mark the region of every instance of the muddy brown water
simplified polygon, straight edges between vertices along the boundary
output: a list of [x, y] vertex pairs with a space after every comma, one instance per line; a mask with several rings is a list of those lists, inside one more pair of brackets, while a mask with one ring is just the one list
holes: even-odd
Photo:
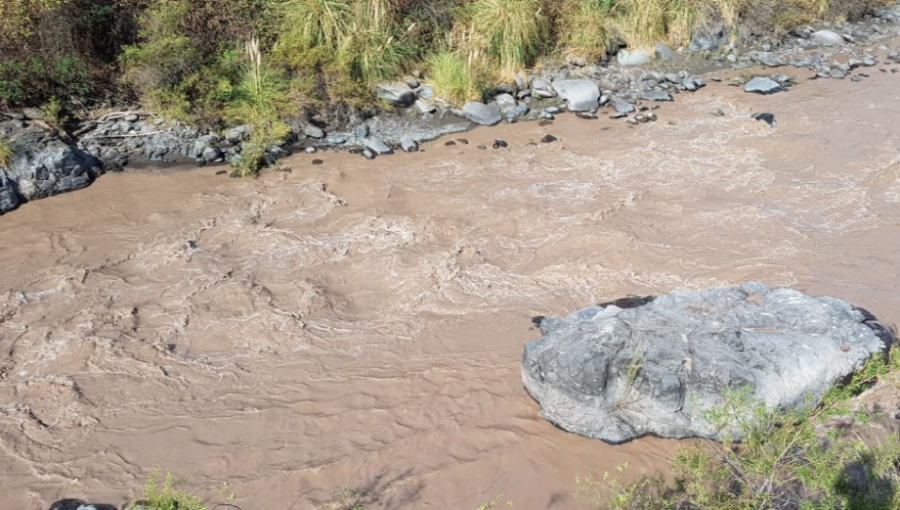
[[[461, 134], [470, 144], [427, 143], [419, 154], [399, 154], [370, 162], [351, 154], [297, 155], [284, 162], [291, 172], [270, 171], [258, 180], [232, 180], [216, 174], [217, 168], [129, 172], [104, 176], [89, 189], [28, 204], [0, 220], [0, 488], [3, 508], [39, 510], [64, 495], [117, 504], [136, 496], [154, 465], [186, 477], [190, 491], [216, 499], [215, 486], [226, 481], [245, 510], [329, 509], [333, 492], [346, 485], [367, 497], [367, 508], [474, 509], [500, 492], [518, 508], [585, 508], [573, 498], [575, 475], [601, 473], [627, 461], [633, 471], [665, 469], [680, 442], [650, 438], [615, 447], [565, 433], [537, 417], [538, 407], [521, 387], [519, 362], [524, 344], [538, 337], [529, 317], [561, 314], [620, 296], [731, 284], [752, 279], [849, 300], [892, 324], [900, 320], [900, 76], [875, 70], [863, 82], [813, 81], [766, 98], [717, 84], [658, 109], [659, 122], [632, 127], [620, 121], [561, 118], [549, 126], [527, 123]], [[749, 118], [760, 111], [776, 114], [778, 129]], [[478, 150], [499, 135], [509, 141], [509, 150]], [[549, 132], [560, 141], [534, 144]]]

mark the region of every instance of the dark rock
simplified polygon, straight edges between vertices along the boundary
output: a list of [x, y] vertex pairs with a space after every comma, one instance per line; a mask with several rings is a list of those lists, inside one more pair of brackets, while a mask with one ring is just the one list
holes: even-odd
[[215, 147], [206, 147], [203, 151], [201, 155], [201, 159], [205, 162], [210, 163], [215, 162], [223, 157], [221, 150]]
[[[100, 160], [76, 147], [63, 142], [57, 135], [46, 132], [39, 128], [34, 126], [12, 132], [8, 137], [14, 153], [13, 160], [6, 169], [5, 176], [8, 184], [2, 188], [15, 190], [20, 202], [39, 199], [83, 188], [91, 184], [96, 177], [103, 173], [103, 164]], [[9, 197], [8, 191], [5, 195]]]
[[559, 139], [558, 138], [551, 134], [547, 134], [539, 140], [543, 143], [551, 143], [555, 142]]
[[456, 146], [457, 144], [456, 142], [451, 140], [452, 141], [448, 141], [443, 145], [448, 146]]
[[224, 175], [228, 173], [226, 170], [219, 170], [215, 172], [215, 175]]
[[488, 126], [492, 126], [498, 124], [502, 119], [500, 109], [496, 103], [486, 104], [479, 102], [469, 102], [464, 105], [462, 109], [462, 114], [464, 118], [476, 124]]
[[365, 146], [369, 149], [373, 151], [378, 155], [386, 155], [393, 154], [393, 150], [382, 140], [378, 138], [369, 138], [364, 141]]
[[416, 94], [406, 84], [400, 83], [388, 83], [376, 85], [375, 90], [376, 96], [380, 99], [387, 102], [392, 106], [405, 108], [412, 106], [416, 100]]
[[324, 160], [320, 159], [313, 159], [311, 162], [312, 165], [320, 165], [324, 164]]
[[405, 152], [416, 152], [419, 150], [418, 143], [410, 137], [405, 137], [400, 141], [401, 149]]
[[612, 114], [608, 117], [611, 119], [617, 119], [624, 118], [628, 116], [628, 114], [623, 112], [618, 112], [613, 114]]
[[649, 101], [672, 101], [673, 99], [670, 93], [663, 91], [659, 91], [649, 90], [641, 93], [641, 99]]
[[706, 51], [713, 52], [719, 50], [719, 48], [728, 44], [729, 34], [724, 30], [713, 31], [701, 30], [696, 30], [693, 35], [692, 41], [688, 49], [694, 51]]
[[770, 94], [787, 91], [781, 84], [780, 84], [770, 78], [764, 77], [755, 77], [746, 83], [744, 87], [745, 92], [763, 94]]
[[496, 139], [493, 144], [493, 148], [496, 149], [503, 148], [507, 148], [509, 144], [505, 141], [501, 139]]
[[106, 504], [87, 503], [81, 500], [73, 499], [64, 499], [55, 502], [50, 506], [49, 510], [117, 510], [115, 506]]
[[841, 300], [825, 297], [813, 298], [791, 289], [773, 289], [752, 281], [739, 286], [701, 291], [677, 291], [633, 308], [623, 309], [615, 305], [587, 308], [560, 319], [544, 318], [538, 322], [543, 338], [526, 345], [522, 361], [523, 385], [541, 405], [540, 416], [568, 431], [617, 444], [649, 434], [671, 438], [699, 437], [720, 439], [728, 435], [739, 441], [743, 435], [738, 427], [717, 428], [707, 421], [706, 411], [723, 405], [726, 391], [744, 391], [769, 409], [814, 405], [832, 385], [848, 376], [873, 356], [884, 353], [888, 343], [876, 333], [859, 310]]
[[20, 201], [12, 181], [8, 179], [5, 171], [0, 167], [0, 215], [16, 209], [19, 205]]
[[773, 128], [773, 129], [777, 127], [777, 122], [774, 115], [770, 113], [758, 113], [752, 115], [752, 118], [756, 120], [766, 122], [769, 126]]
[[674, 60], [675, 54], [673, 50], [666, 45], [662, 43], [657, 43], [654, 49], [654, 51], [656, 58], [662, 61], [667, 62], [671, 62]]
[[514, 107], [506, 110], [505, 109], [504, 114], [505, 120], [509, 123], [514, 123], [520, 118], [528, 114], [530, 110], [527, 105], [518, 105]]
[[591, 112], [578, 112], [576, 115], [580, 118], [592, 120], [596, 119], [599, 117], [597, 115]]
[[567, 80], [555, 81], [552, 85], [554, 90], [561, 99], [565, 101], [569, 110], [575, 112], [595, 111], [599, 105], [600, 91], [598, 86], [594, 81], [581, 79], [579, 80]]
[[635, 107], [630, 103], [620, 98], [616, 97], [611, 97], [610, 102], [611, 106], [615, 109], [617, 113], [627, 114], [635, 111]]

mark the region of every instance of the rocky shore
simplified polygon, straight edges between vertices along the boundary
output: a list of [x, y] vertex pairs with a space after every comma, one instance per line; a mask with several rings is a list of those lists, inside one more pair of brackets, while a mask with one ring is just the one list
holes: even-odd
[[[398, 151], [417, 151], [419, 143], [482, 125], [547, 120], [567, 111], [588, 119], [605, 115], [635, 124], [657, 120], [649, 103], [674, 101], [678, 94], [690, 93], [705, 86], [715, 71], [748, 70], [732, 84], [744, 86], [746, 92], [767, 94], [783, 91], [793, 83], [790, 77], [776, 70], [786, 66], [810, 71], [815, 79], [848, 79], [859, 82], [867, 77], [866, 68], [900, 63], [900, 51], [888, 41], [900, 34], [900, 7], [878, 10], [860, 22], [801, 27], [782, 38], [760, 37], [752, 44], [741, 46], [730, 43], [724, 31], [696, 34], [690, 47], [673, 49], [659, 43], [653, 51], [614, 49], [607, 61], [594, 64], [575, 59], [516, 78], [513, 84], [497, 87], [489, 101], [467, 103], [457, 110], [441, 99], [418, 75], [376, 87], [376, 96], [393, 109], [355, 125], [323, 125], [310, 121], [294, 121], [291, 137], [283, 144], [267, 148], [268, 163], [298, 151], [349, 150], [371, 159]], [[86, 187], [106, 171], [121, 171], [133, 162], [195, 161], [198, 165], [231, 163], [240, 158], [242, 144], [250, 137], [248, 126], [236, 126], [219, 133], [171, 122], [155, 114], [141, 111], [117, 112], [79, 121], [68, 131], [49, 129], [40, 112], [32, 109], [20, 112], [0, 112], [0, 136], [9, 140], [14, 156], [8, 167], [0, 167], [0, 214], [11, 211], [23, 203]], [[879, 71], [897, 73], [898, 69], [881, 67]]]

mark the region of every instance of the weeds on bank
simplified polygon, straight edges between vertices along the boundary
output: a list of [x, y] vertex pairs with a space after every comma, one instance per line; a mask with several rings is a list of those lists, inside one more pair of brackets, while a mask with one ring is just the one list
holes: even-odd
[[893, 349], [887, 357], [876, 356], [854, 375], [849, 383], [836, 386], [824, 396], [818, 406], [809, 405], [790, 411], [769, 410], [746, 391], [727, 391], [723, 405], [706, 411], [703, 419], [727, 435], [723, 441], [699, 443], [678, 453], [673, 462], [673, 482], [668, 484], [662, 475], [642, 475], [637, 482], [627, 483], [620, 481], [628, 465], [619, 466], [616, 473], [604, 473], [600, 478], [576, 477], [577, 494], [590, 500], [599, 508], [606, 510], [670, 510], [693, 509], [716, 510], [900, 510], [900, 442], [892, 434], [879, 445], [868, 445], [855, 438], [843, 437], [837, 428], [825, 433], [818, 428], [829, 418], [850, 413], [850, 399], [881, 378], [894, 379], [900, 372], [900, 349]]
[[0, 167], [8, 167], [12, 162], [14, 156], [14, 152], [10, 142], [2, 135], [0, 135]]
[[561, 52], [566, 56], [583, 58], [589, 60], [600, 60], [605, 56], [610, 43], [615, 36], [610, 26], [610, 15], [614, 4], [614, 0], [565, 0], [562, 4], [561, 12], [556, 21], [557, 44]]
[[245, 50], [247, 62], [242, 79], [234, 93], [234, 99], [228, 110], [229, 115], [233, 120], [249, 123], [251, 131], [251, 138], [243, 144], [240, 158], [234, 165], [232, 175], [240, 177], [255, 175], [266, 165], [266, 152], [269, 147], [283, 142], [290, 133], [290, 129], [281, 119], [291, 107], [288, 91], [288, 83], [264, 62], [257, 38], [247, 43]]
[[190, 495], [181, 488], [182, 483], [174, 479], [173, 475], [167, 472], [164, 477], [160, 480], [160, 470], [156, 467], [152, 472], [145, 486], [143, 499], [128, 507], [132, 510], [206, 510], [206, 506], [202, 504], [200, 498]]
[[450, 101], [455, 104], [460, 104], [470, 101], [477, 101], [482, 99], [490, 81], [489, 74], [480, 60], [471, 58], [459, 50], [443, 50], [428, 57], [426, 64], [430, 83], [437, 95]]

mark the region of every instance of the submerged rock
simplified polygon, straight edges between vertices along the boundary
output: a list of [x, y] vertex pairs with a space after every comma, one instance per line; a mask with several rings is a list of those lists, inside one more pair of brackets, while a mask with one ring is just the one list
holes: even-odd
[[870, 357], [885, 352], [891, 337], [869, 314], [839, 299], [807, 296], [792, 289], [772, 289], [756, 281], [738, 286], [700, 291], [677, 291], [655, 298], [633, 298], [581, 310], [564, 318], [539, 320], [542, 338], [526, 345], [522, 363], [523, 385], [541, 405], [541, 416], [568, 431], [617, 444], [649, 434], [671, 438], [699, 437], [720, 439], [727, 433], [740, 440], [740, 430], [718, 430], [704, 419], [705, 411], [723, 404], [727, 391], [744, 391], [769, 408], [787, 408], [817, 401], [835, 383], [862, 366]]
[[751, 93], [770, 94], [787, 91], [784, 87], [776, 81], [766, 77], [755, 77], [746, 83], [744, 88], [745, 92]]

